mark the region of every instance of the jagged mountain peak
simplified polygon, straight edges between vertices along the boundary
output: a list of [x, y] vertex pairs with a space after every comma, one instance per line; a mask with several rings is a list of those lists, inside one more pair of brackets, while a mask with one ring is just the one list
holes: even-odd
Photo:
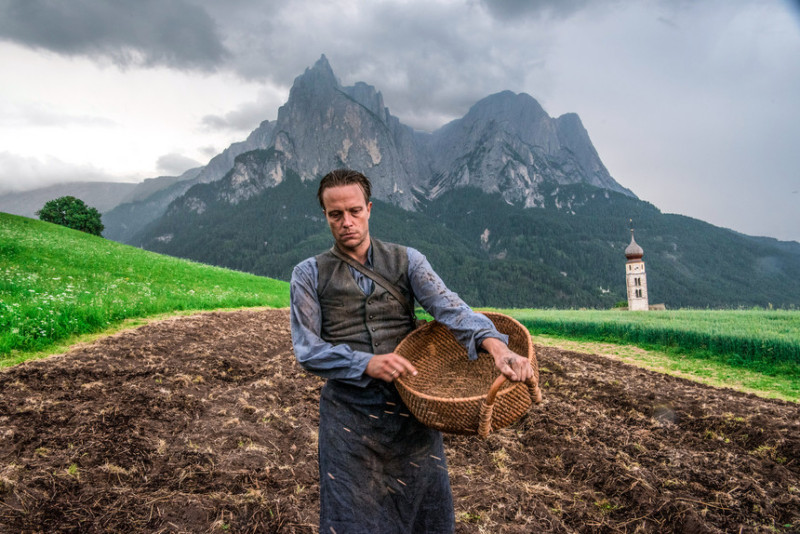
[[[233, 172], [238, 175], [230, 185], [255, 183], [262, 174], [266, 184], [278, 183], [287, 170], [291, 169], [304, 181], [313, 180], [338, 167], [352, 167], [373, 178], [375, 196], [412, 210], [416, 201], [411, 190], [419, 174], [420, 168], [412, 130], [398, 121], [384, 105], [383, 96], [374, 86], [361, 82], [349, 87], [343, 87], [334, 74], [324, 54], [314, 66], [296, 78], [288, 100], [279, 110], [271, 146], [276, 156], [256, 169], [237, 164]], [[243, 198], [241, 193], [226, 195], [232, 198]]]
[[442, 145], [472, 147], [476, 143], [484, 144], [500, 137], [511, 137], [531, 146], [540, 147], [550, 153], [559, 150], [555, 120], [551, 118], [533, 97], [525, 93], [515, 93], [511, 91], [503, 91], [485, 97], [473, 105], [464, 117], [452, 121], [433, 134], [441, 150]]
[[340, 85], [326, 56], [323, 54], [312, 67], [305, 70], [304, 75], [295, 80], [295, 85], [298, 79], [309, 76], [316, 81], [321, 81], [329, 83], [332, 83], [337, 86]]
[[304, 100], [325, 98], [330, 92], [340, 88], [340, 82], [336, 77], [324, 53], [312, 68], [306, 68], [303, 74], [295, 78], [290, 93], [289, 101], [294, 100]]
[[382, 122], [388, 122], [389, 118], [389, 110], [385, 107], [382, 94], [373, 86], [362, 82], [358, 82], [354, 85], [349, 87], [343, 87], [342, 91], [355, 101], [363, 106], [372, 113], [378, 116]]
[[507, 90], [487, 96], [473, 105], [463, 119], [469, 122], [479, 120], [512, 121], [516, 123], [528, 123], [550, 118], [535, 98], [525, 93], [516, 93]]
[[[502, 91], [488, 96], [475, 103], [465, 116], [427, 135], [415, 132], [390, 113], [381, 93], [372, 85], [360, 81], [346, 88], [336, 77], [327, 58], [323, 53], [316, 62], [295, 79], [287, 101], [279, 110], [276, 121], [265, 121], [243, 142], [234, 144], [212, 160], [193, 182], [212, 182], [230, 174], [224, 185], [220, 183], [219, 198], [237, 202], [275, 186], [291, 171], [305, 181], [317, 179], [334, 168], [351, 167], [372, 178], [374, 197], [413, 211], [422, 199], [433, 199], [447, 191], [462, 187], [476, 187], [486, 192], [500, 193], [507, 202], [526, 207], [544, 207], [543, 182], [559, 184], [584, 183], [633, 195], [615, 182], [603, 165], [577, 115], [568, 114], [552, 119], [530, 94]], [[135, 216], [130, 208], [113, 227], [124, 228], [126, 236], [163, 214], [167, 203], [187, 192], [193, 183], [187, 183], [162, 195], [149, 207], [142, 206]], [[255, 149], [267, 150], [264, 157], [233, 161], [236, 156]], [[127, 220], [134, 216], [142, 218], [135, 223]]]
[[[528, 94], [503, 91], [488, 96], [475, 103], [464, 117], [450, 123], [428, 136], [415, 136], [412, 130], [390, 114], [381, 94], [374, 86], [360, 81], [349, 87], [341, 86], [324, 53], [317, 62], [296, 79], [287, 102], [279, 110], [272, 146], [282, 159], [273, 163], [268, 176], [282, 176], [285, 166], [295, 171], [304, 181], [320, 177], [334, 167], [352, 167], [372, 177], [376, 197], [396, 204], [406, 209], [414, 209], [419, 196], [434, 198], [446, 190], [467, 186], [477, 187], [487, 192], [500, 192], [508, 202], [529, 207], [544, 206], [540, 182], [585, 183], [631, 194], [613, 180], [603, 165], [577, 115], [568, 114], [556, 119], [549, 116], [535, 98]], [[250, 173], [248, 181], [268, 171], [266, 167], [255, 173], [239, 166], [237, 172]], [[273, 178], [265, 179], [267, 183], [276, 183]]]
[[558, 184], [584, 183], [632, 195], [630, 191], [619, 185], [609, 174], [603, 165], [577, 115], [572, 112], [553, 120], [532, 96], [525, 93], [516, 94], [511, 91], [503, 91], [484, 98], [475, 104], [463, 118], [454, 121], [432, 134], [433, 147], [431, 158], [434, 176], [427, 188], [427, 197], [434, 198], [451, 189], [466, 186], [478, 187], [486, 192], [499, 192], [507, 202], [528, 207], [540, 207], [546, 205], [540, 184], [547, 182]]

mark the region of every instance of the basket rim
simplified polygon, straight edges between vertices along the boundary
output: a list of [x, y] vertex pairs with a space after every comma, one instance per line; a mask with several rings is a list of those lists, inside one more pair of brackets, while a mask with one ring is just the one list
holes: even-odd
[[[428, 394], [411, 387], [401, 375], [393, 381], [398, 384], [410, 394], [423, 399], [436, 402], [459, 403], [466, 403], [485, 399], [488, 395], [491, 386], [487, 389], [485, 393], [468, 397], [443, 397]], [[497, 312], [483, 311], [476, 312], [491, 318], [494, 316], [501, 317], [512, 322], [518, 328], [527, 333], [525, 337], [526, 341], [527, 355], [528, 361], [532, 363], [534, 356], [533, 343], [529, 332], [521, 323], [511, 316]], [[526, 386], [526, 382], [522, 381], [513, 382], [506, 377], [507, 382], [513, 384], [509, 387], [503, 387], [496, 395], [495, 401], [510, 392], [519, 385]], [[410, 337], [416, 333], [420, 332], [437, 322], [433, 321], [411, 332], [398, 346], [398, 348]], [[493, 380], [500, 376], [499, 369], [497, 374]]]

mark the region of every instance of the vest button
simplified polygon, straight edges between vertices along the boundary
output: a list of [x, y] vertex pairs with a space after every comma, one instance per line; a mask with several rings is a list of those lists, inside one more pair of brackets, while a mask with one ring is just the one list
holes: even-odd
[[369, 315], [369, 319], [374, 319], [374, 315]]
[[374, 332], [376, 331], [376, 327], [372, 327], [371, 329], [373, 333]]

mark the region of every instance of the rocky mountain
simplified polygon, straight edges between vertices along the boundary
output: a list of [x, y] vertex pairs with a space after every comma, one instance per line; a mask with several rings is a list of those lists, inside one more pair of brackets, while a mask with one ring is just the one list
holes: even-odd
[[140, 220], [151, 221], [139, 231], [126, 234], [126, 241], [146, 249], [288, 280], [293, 264], [330, 246], [331, 238], [314, 196], [319, 178], [331, 169], [346, 166], [362, 170], [374, 183], [375, 215], [370, 226], [377, 237], [414, 246], [425, 253], [450, 286], [475, 305], [508, 306], [608, 307], [625, 298], [623, 251], [629, 238], [628, 220], [636, 220], [638, 241], [645, 247], [651, 300], [673, 307], [791, 306], [800, 301], [800, 244], [749, 237], [690, 218], [664, 214], [616, 182], [605, 168], [577, 114], [551, 118], [530, 95], [503, 92], [481, 99], [464, 116], [431, 133], [415, 132], [389, 113], [378, 90], [364, 83], [342, 87], [324, 56], [295, 80], [288, 99], [273, 123], [261, 124], [256, 150], [231, 149], [227, 156], [237, 153], [229, 170], [219, 180], [198, 180], [182, 191], [164, 190], [158, 208]]
[[[280, 108], [270, 148], [274, 149], [274, 160], [261, 162], [261, 171], [254, 173], [242, 165], [234, 166], [231, 187], [236, 190], [224, 193], [233, 203], [279, 183], [287, 169], [292, 169], [304, 181], [317, 179], [331, 169], [343, 166], [359, 169], [373, 179], [375, 197], [406, 209], [415, 210], [420, 199], [433, 199], [446, 191], [461, 187], [475, 187], [487, 193], [499, 192], [508, 202], [526, 207], [541, 207], [544, 202], [540, 185], [546, 182], [560, 184], [583, 183], [631, 195], [611, 177], [602, 163], [577, 115], [571, 114], [552, 119], [530, 95], [505, 92], [490, 96], [476, 103], [465, 116], [430, 134], [416, 132], [404, 125], [385, 108], [381, 93], [365, 82], [344, 88], [336, 78], [326, 58], [322, 56], [318, 62], [295, 80], [287, 103]], [[266, 177], [264, 183], [254, 183], [258, 176]]]
[[244, 161], [235, 163], [229, 183], [232, 189], [224, 194], [234, 204], [266, 188], [279, 184], [289, 169], [298, 174], [303, 181], [313, 180], [333, 169], [344, 166], [360, 169], [373, 179], [375, 196], [407, 209], [414, 209], [412, 188], [424, 170], [420, 164], [413, 131], [391, 115], [384, 105], [382, 95], [371, 86], [361, 82], [351, 87], [343, 87], [336, 78], [325, 56], [295, 80], [287, 103], [279, 109], [271, 145], [273, 157], [259, 162], [258, 172], [251, 172]]
[[618, 184], [610, 175], [597, 154], [577, 114], [567, 114], [555, 119], [550, 117], [532, 96], [505, 91], [488, 97], [475, 104], [464, 117], [446, 125], [431, 136], [429, 142], [433, 175], [425, 192], [428, 198], [434, 198], [446, 191], [461, 187], [472, 186], [488, 193], [499, 193], [510, 203], [527, 207], [543, 207], [544, 201], [541, 184], [547, 182], [558, 184], [583, 183], [633, 196], [632, 192]]
[[[332, 169], [344, 166], [359, 169], [373, 180], [375, 197], [405, 209], [416, 210], [420, 201], [432, 200], [446, 191], [461, 187], [476, 187], [487, 193], [500, 192], [508, 202], [527, 207], [544, 206], [541, 184], [585, 183], [629, 195], [633, 194], [613, 180], [602, 163], [577, 115], [571, 114], [552, 119], [530, 95], [505, 92], [490, 96], [475, 104], [468, 114], [432, 133], [415, 132], [390, 113], [380, 92], [373, 86], [360, 82], [352, 86], [341, 86], [324, 54], [315, 64], [295, 79], [288, 100], [279, 110], [276, 121], [263, 123], [243, 142], [234, 144], [210, 162], [195, 179], [162, 191], [150, 198], [119, 206], [104, 218], [107, 237], [128, 242], [136, 233], [165, 212], [170, 203], [186, 193], [196, 184], [213, 182], [225, 177], [227, 187], [219, 189], [219, 195], [233, 205], [280, 183], [290, 169], [304, 181], [317, 179]], [[255, 149], [269, 149], [270, 153], [237, 160], [238, 156]], [[181, 204], [201, 209], [201, 203], [189, 201]]]

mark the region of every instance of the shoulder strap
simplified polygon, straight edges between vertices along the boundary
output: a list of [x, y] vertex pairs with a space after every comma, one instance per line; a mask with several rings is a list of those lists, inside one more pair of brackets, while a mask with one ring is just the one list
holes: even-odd
[[373, 280], [383, 287], [397, 300], [404, 306], [411, 317], [415, 319], [415, 314], [413, 308], [406, 298], [404, 298], [398, 288], [383, 276], [376, 272], [367, 268], [363, 265], [340, 251], [335, 246], [331, 248], [331, 253], [335, 256], [360, 272]]

